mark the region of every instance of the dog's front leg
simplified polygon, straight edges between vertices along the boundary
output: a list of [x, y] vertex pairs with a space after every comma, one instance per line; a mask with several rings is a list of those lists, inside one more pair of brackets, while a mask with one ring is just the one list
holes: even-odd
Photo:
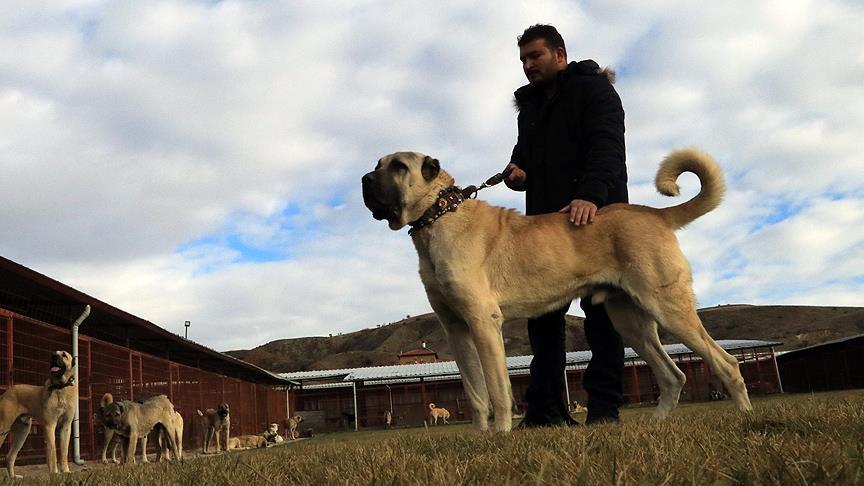
[[[108, 463], [107, 456], [107, 451], [109, 447], [113, 440], [114, 434], [114, 430], [105, 426], [104, 442], [103, 447], [101, 453], [101, 461], [104, 465]], [[112, 452], [113, 455], [113, 449]]]
[[227, 452], [229, 451], [230, 433], [230, 423], [229, 419], [226, 418], [225, 429], [225, 451]]
[[138, 434], [134, 427], [130, 427], [130, 429], [128, 437], [128, 441], [126, 457], [126, 464], [136, 464], [135, 455], [138, 440], [139, 440]]
[[466, 314], [466, 320], [482, 366], [482, 370], [488, 392], [495, 417], [494, 430], [500, 432], [508, 432], [512, 427], [512, 392], [506, 365], [505, 352], [502, 330], [503, 318], [500, 310], [496, 304], [474, 305]]
[[472, 421], [477, 430], [484, 431], [488, 429], [489, 403], [489, 397], [479, 356], [469, 329], [466, 323], [445, 304], [443, 298], [434, 293], [430, 292], [429, 297], [430, 302], [443, 327], [462, 378], [463, 388], [468, 399], [472, 415]]
[[69, 446], [71, 434], [71, 429], [73, 418], [72, 416], [67, 416], [61, 425], [60, 436], [60, 467], [63, 473], [70, 473], [69, 463], [68, 460]]
[[58, 471], [57, 465], [56, 436], [56, 422], [52, 423], [50, 422], [45, 424], [43, 428], [44, 436], [44, 441], [46, 449], [46, 460], [50, 473], [57, 473]]

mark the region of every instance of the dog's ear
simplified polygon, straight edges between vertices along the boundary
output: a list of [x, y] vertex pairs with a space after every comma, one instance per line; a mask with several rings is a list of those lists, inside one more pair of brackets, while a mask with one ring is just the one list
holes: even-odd
[[438, 174], [440, 170], [440, 165], [438, 160], [433, 158], [429, 156], [426, 156], [423, 161], [421, 172], [424, 178], [424, 180], [429, 181], [433, 180]]
[[109, 393], [105, 393], [102, 398], [100, 403], [103, 408], [109, 405], [113, 402], [113, 396]]

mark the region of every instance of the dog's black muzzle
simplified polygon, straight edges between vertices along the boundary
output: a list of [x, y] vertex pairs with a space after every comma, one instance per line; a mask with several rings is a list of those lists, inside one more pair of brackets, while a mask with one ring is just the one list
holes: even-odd
[[55, 354], [51, 356], [50, 365], [50, 375], [56, 378], [61, 377], [67, 370], [66, 364], [63, 359], [61, 355]]
[[387, 204], [379, 199], [379, 194], [381, 191], [376, 188], [376, 175], [374, 171], [364, 175], [361, 180], [364, 203], [368, 209], [372, 212], [373, 217], [378, 220], [388, 219], [395, 211]]

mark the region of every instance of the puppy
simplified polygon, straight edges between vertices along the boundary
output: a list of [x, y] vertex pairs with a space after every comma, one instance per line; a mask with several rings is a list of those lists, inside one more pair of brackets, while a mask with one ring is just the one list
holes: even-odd
[[[174, 410], [172, 404], [166, 395], [158, 395], [147, 399], [140, 403], [127, 400], [115, 401], [110, 393], [106, 393], [100, 402], [101, 406], [102, 421], [108, 427], [128, 439], [125, 464], [135, 464], [135, 454], [138, 440], [141, 444], [142, 463], [149, 462], [146, 451], [148, 434], [156, 428], [159, 432], [163, 428], [169, 431], [174, 430]], [[168, 433], [163, 435], [167, 439], [168, 447], [174, 456], [179, 458], [177, 447], [175, 440], [176, 434]]]
[[[14, 437], [6, 459], [7, 472], [10, 478], [21, 478], [15, 474], [14, 467], [17, 456], [30, 432], [34, 417], [43, 428], [46, 451], [46, 461], [50, 473], [70, 472], [68, 461], [68, 450], [72, 424], [78, 399], [78, 385], [74, 381], [74, 372], [76, 364], [70, 354], [65, 351], [55, 351], [50, 358], [49, 377], [42, 386], [22, 384], [13, 385], [0, 396], [0, 448], [11, 431]], [[55, 432], [59, 429], [60, 436], [59, 441], [61, 466], [58, 470]]]
[[297, 435], [297, 430], [300, 423], [303, 422], [303, 418], [298, 414], [296, 414], [290, 418], [286, 422], [286, 428], [288, 432], [288, 439], [292, 440], [296, 439]]
[[686, 377], [664, 350], [657, 333], [658, 323], [704, 360], [719, 378], [740, 411], [752, 410], [737, 360], [720, 347], [705, 330], [696, 311], [690, 267], [679, 246], [674, 232], [719, 206], [726, 188], [722, 171], [710, 156], [696, 149], [675, 150], [661, 164], [654, 183], [659, 192], [669, 196], [679, 195], [678, 176], [692, 171], [699, 178], [702, 190], [693, 198], [676, 206], [661, 209], [629, 204], [612, 204], [599, 209], [592, 223], [575, 227], [564, 213], [529, 216], [467, 197], [436, 159], [416, 152], [400, 152], [381, 157], [374, 170], [361, 178], [364, 201], [375, 219], [386, 220], [393, 231], [411, 225], [409, 233], [418, 255], [420, 276], [430, 303], [445, 330], [461, 376], [476, 428], [488, 430], [488, 410], [491, 401], [497, 431], [509, 431], [512, 425], [512, 391], [506, 364], [502, 328], [504, 320], [533, 318], [564, 306], [577, 298], [590, 298], [594, 304], [603, 303], [617, 331], [651, 367], [661, 391], [655, 416], [662, 419], [677, 405]]
[[198, 414], [201, 418], [204, 431], [203, 454], [209, 453], [209, 444], [215, 435], [216, 441], [216, 453], [221, 449], [220, 435], [224, 430], [225, 440], [225, 452], [229, 451], [228, 442], [230, 438], [230, 409], [228, 403], [221, 403], [217, 409], [208, 409], [204, 412], [196, 410]]
[[384, 416], [385, 428], [389, 430], [392, 426], [392, 411], [388, 410], [384, 412]]
[[430, 422], [436, 425], [439, 418], [443, 419], [443, 424], [450, 424], [447, 420], [450, 416], [448, 409], [438, 407], [433, 403], [429, 403], [430, 415]]

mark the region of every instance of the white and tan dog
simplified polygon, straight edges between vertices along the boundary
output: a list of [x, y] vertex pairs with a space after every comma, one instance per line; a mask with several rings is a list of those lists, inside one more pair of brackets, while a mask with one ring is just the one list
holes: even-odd
[[450, 412], [446, 408], [438, 407], [433, 403], [429, 403], [428, 408], [429, 406], [430, 412], [430, 421], [436, 426], [440, 417], [444, 424], [449, 424], [448, 420], [450, 416]]
[[491, 399], [496, 430], [508, 431], [512, 424], [512, 393], [506, 366], [502, 329], [503, 320], [535, 317], [562, 307], [576, 298], [591, 296], [595, 303], [603, 302], [617, 330], [650, 366], [662, 391], [654, 415], [664, 417], [676, 406], [686, 378], [663, 349], [656, 332], [658, 323], [704, 359], [726, 386], [739, 410], [752, 409], [736, 359], [724, 351], [706, 332], [696, 312], [689, 264], [681, 251], [674, 232], [718, 206], [726, 189], [722, 171], [710, 156], [694, 148], [675, 151], [661, 163], [655, 182], [661, 194], [678, 195], [677, 178], [684, 172], [695, 172], [702, 185], [699, 195], [677, 206], [661, 209], [629, 204], [612, 204], [599, 210], [592, 224], [575, 227], [564, 213], [528, 216], [475, 199], [458, 200], [452, 177], [441, 169], [437, 160], [416, 152], [400, 152], [382, 157], [373, 171], [362, 176], [364, 202], [377, 220], [385, 219], [394, 231], [412, 223], [412, 240], [419, 257], [420, 276], [430, 302], [448, 336], [472, 410], [473, 421], [480, 430], [488, 429], [488, 404]]
[[[12, 432], [14, 438], [6, 458], [6, 466], [9, 477], [16, 478], [15, 467], [17, 456], [31, 430], [32, 420], [36, 419], [43, 429], [47, 464], [50, 473], [70, 472], [68, 461], [68, 450], [72, 424], [78, 398], [78, 385], [74, 381], [75, 364], [71, 355], [65, 351], [56, 351], [51, 355], [49, 377], [42, 386], [23, 384], [13, 385], [0, 396], [0, 447], [4, 442], [8, 433]], [[58, 469], [56, 433], [59, 429], [60, 465]]]

